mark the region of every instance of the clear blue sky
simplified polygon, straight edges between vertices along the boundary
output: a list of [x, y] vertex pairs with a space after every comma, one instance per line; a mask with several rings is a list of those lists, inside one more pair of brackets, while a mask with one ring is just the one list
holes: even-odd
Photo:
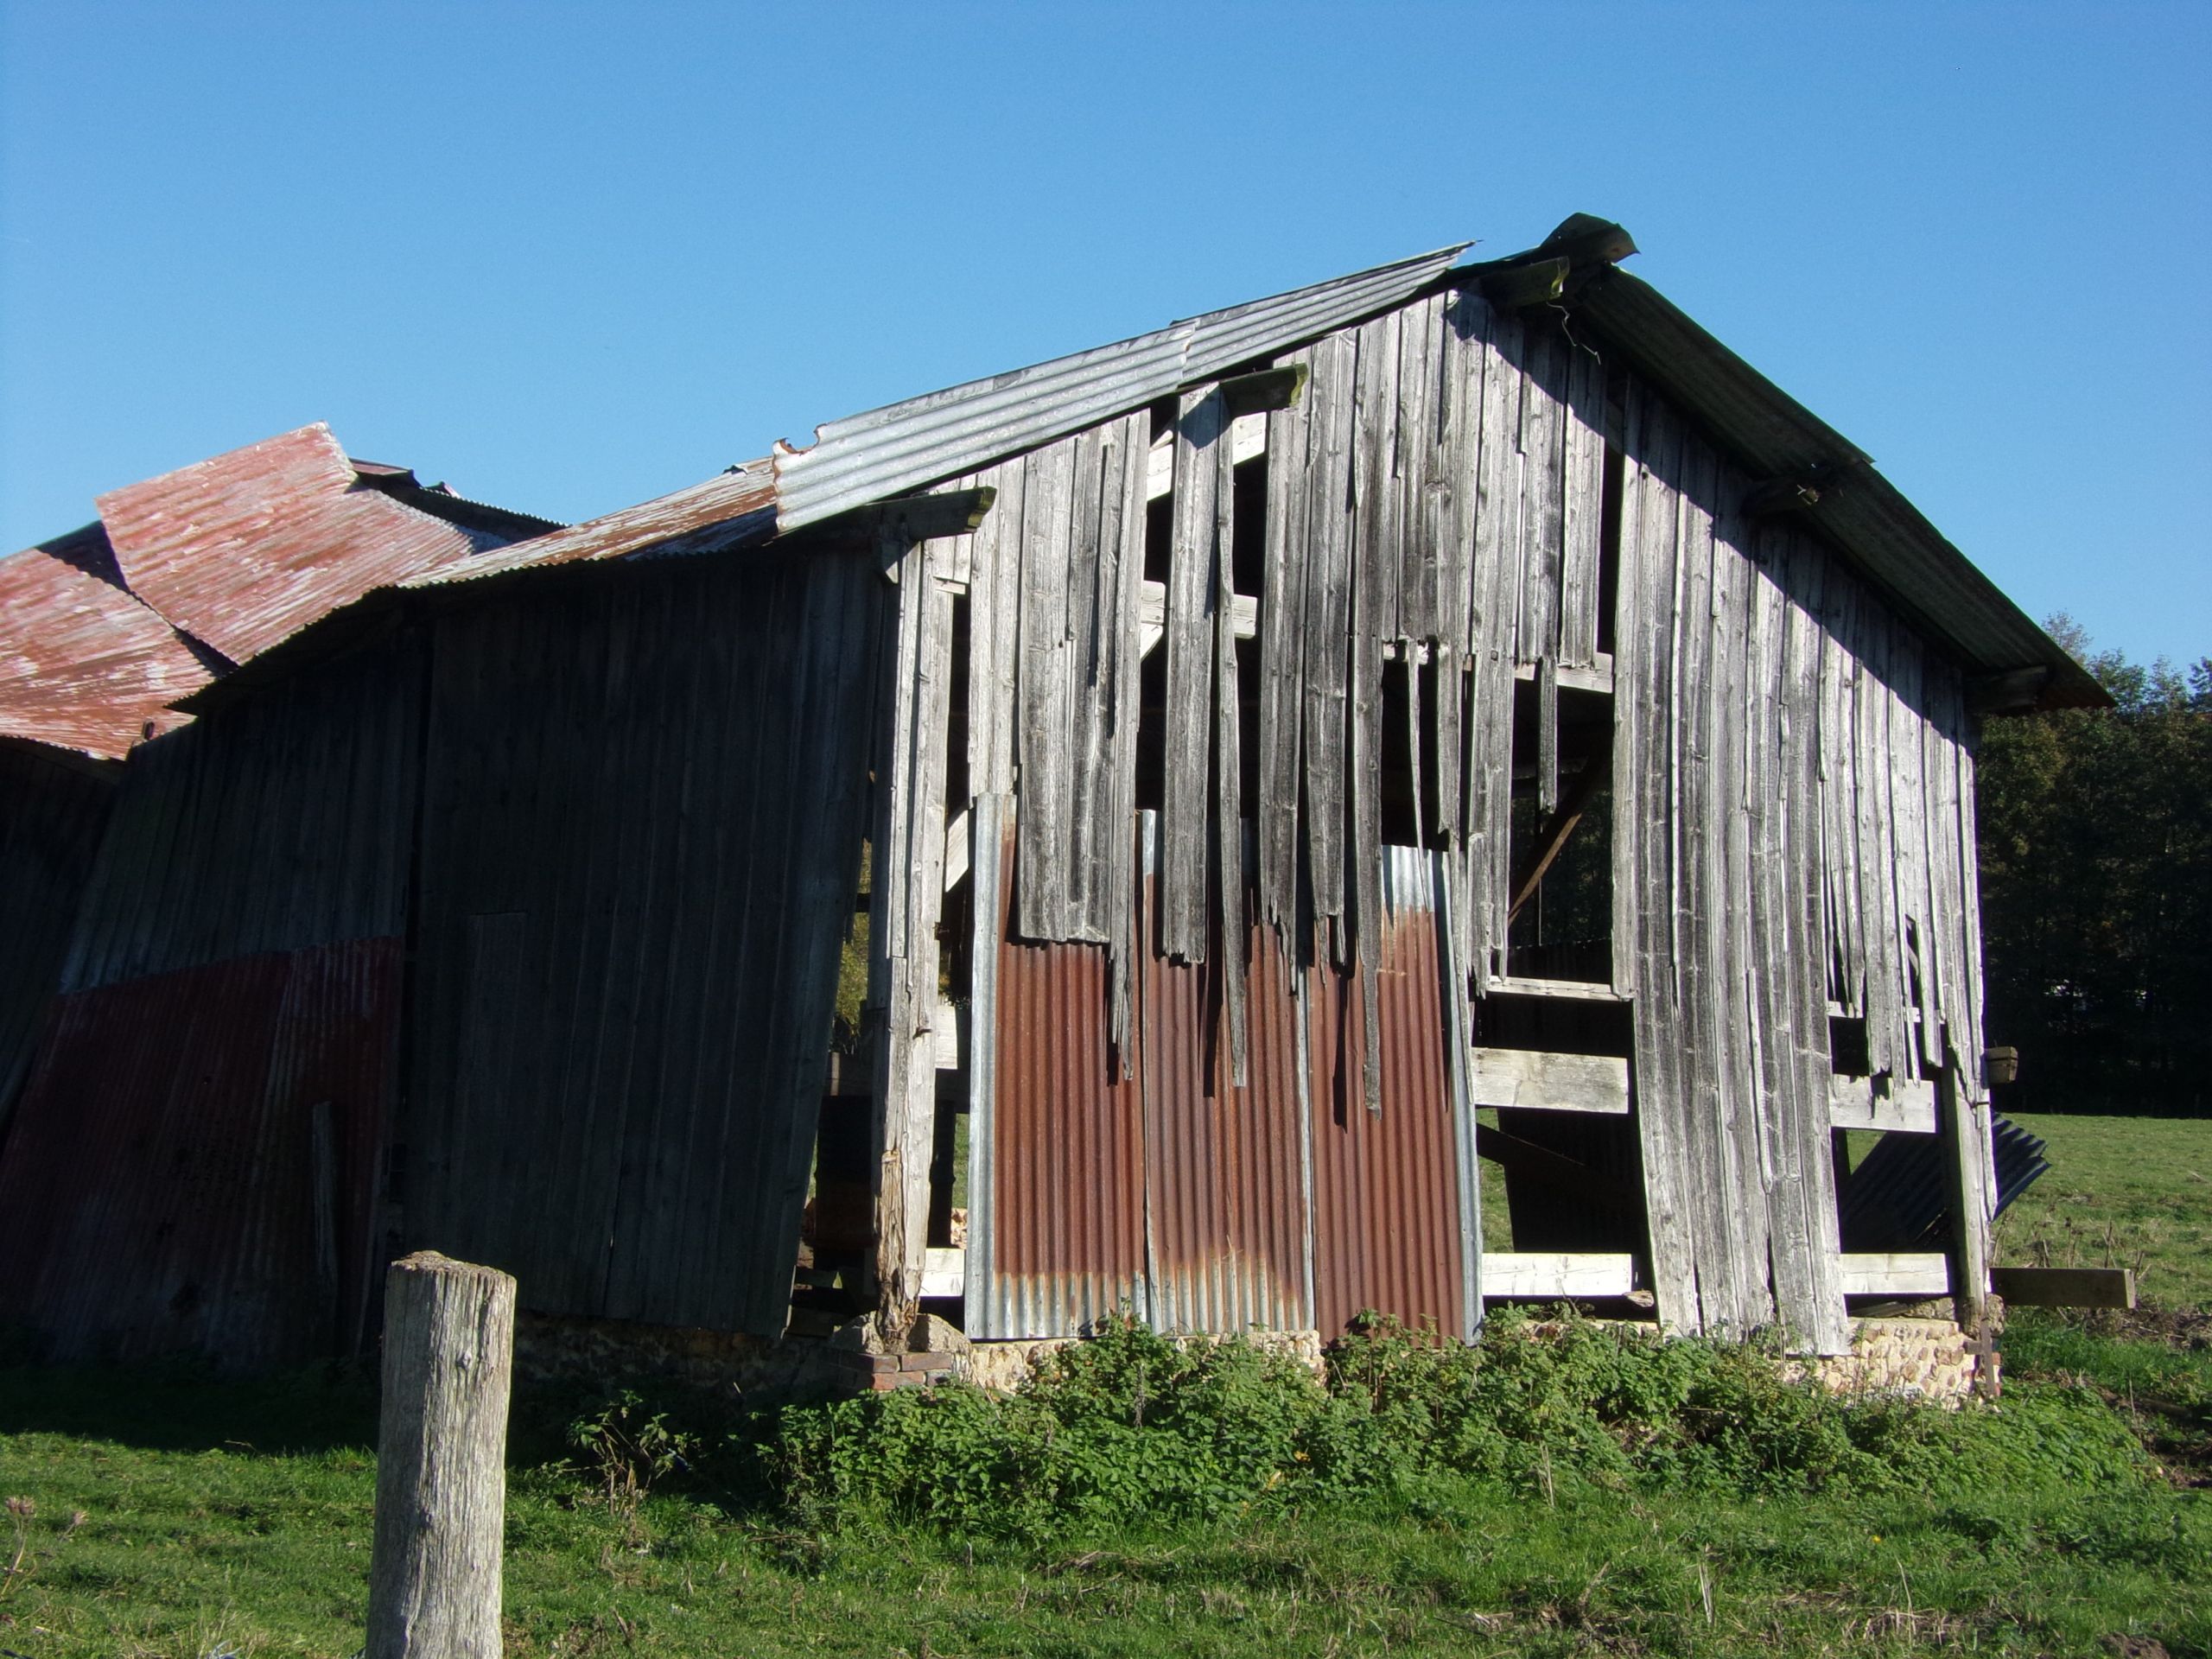
[[0, 545], [18, 547], [87, 520], [94, 493], [317, 418], [359, 456], [403, 462], [478, 498], [573, 520], [683, 485], [837, 416], [1454, 240], [1516, 251], [1579, 209], [1619, 219], [1645, 250], [1633, 267], [1860, 446], [2032, 615], [2069, 609], [2101, 644], [2190, 660], [2212, 650], [2212, 539], [2204, 528], [2212, 429], [2210, 6], [1175, 6], [149, 5], [0, 0]]

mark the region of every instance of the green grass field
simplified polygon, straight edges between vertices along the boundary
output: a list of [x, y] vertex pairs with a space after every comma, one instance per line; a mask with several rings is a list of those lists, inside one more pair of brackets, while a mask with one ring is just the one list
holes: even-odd
[[[1537, 1491], [1473, 1479], [1430, 1480], [1385, 1495], [1160, 1527], [1117, 1525], [1013, 1541], [912, 1524], [802, 1524], [773, 1508], [715, 1490], [661, 1490], [625, 1515], [559, 1459], [556, 1407], [525, 1402], [513, 1455], [506, 1553], [510, 1655], [1382, 1655], [2114, 1653], [2118, 1638], [2158, 1641], [2173, 1656], [2212, 1653], [2212, 1328], [2185, 1315], [2120, 1321], [2020, 1313], [2007, 1333], [2002, 1456], [1970, 1482], [1826, 1493], [1681, 1491], [1570, 1479]], [[353, 1654], [361, 1643], [373, 1484], [373, 1399], [361, 1376], [319, 1373], [236, 1385], [181, 1371], [55, 1372], [0, 1370], [0, 1659]], [[2148, 1298], [2204, 1300], [2212, 1124], [2037, 1118], [2056, 1170], [2005, 1224], [2003, 1259], [2138, 1264]], [[2136, 1435], [2146, 1451], [2133, 1472], [2069, 1459], [2068, 1436]]]
[[2040, 1115], [2019, 1115], [2012, 1121], [2046, 1141], [2051, 1169], [1999, 1220], [1997, 1261], [2006, 1265], [2110, 1266], [2133, 1268], [2142, 1298], [2168, 1307], [2212, 1306], [2212, 1121]]

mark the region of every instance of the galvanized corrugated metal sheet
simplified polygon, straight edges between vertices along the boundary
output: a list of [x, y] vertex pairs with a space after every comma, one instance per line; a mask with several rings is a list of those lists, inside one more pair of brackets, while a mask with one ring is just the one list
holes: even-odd
[[454, 607], [436, 617], [413, 997], [403, 1206], [407, 1241], [514, 1271], [525, 1305], [543, 1311], [778, 1334], [785, 1323], [830, 1029], [839, 954], [857, 881], [887, 586], [869, 558], [767, 556], [734, 562], [667, 562], [611, 582], [517, 588], [502, 605]]
[[1408, 848], [1384, 849], [1386, 919], [1377, 988], [1382, 1033], [1382, 1109], [1378, 1116], [1364, 1109], [1361, 1079], [1365, 1022], [1358, 982], [1324, 967], [1313, 970], [1315, 1018], [1313, 1043], [1313, 1214], [1317, 1324], [1325, 1336], [1337, 1334], [1362, 1310], [1375, 1309], [1452, 1336], [1466, 1336], [1461, 1245], [1459, 1135], [1446, 1067], [1431, 855]]
[[1154, 333], [888, 405], [817, 428], [815, 444], [802, 451], [782, 450], [775, 459], [777, 522], [786, 531], [860, 505], [957, 476], [992, 461], [1032, 448], [1135, 409], [1242, 362], [1275, 353], [1397, 302], [1449, 267], [1465, 244], [1272, 297], [1183, 321]]
[[239, 663], [373, 589], [468, 559], [495, 541], [402, 505], [379, 489], [364, 486], [327, 427], [319, 423], [103, 495], [97, 505], [130, 590], [174, 625]]
[[419, 588], [477, 580], [520, 570], [643, 555], [692, 554], [723, 550], [769, 539], [774, 532], [775, 484], [769, 461], [760, 460], [732, 468], [702, 483], [487, 554], [462, 564], [427, 570], [406, 579], [400, 586]]
[[85, 880], [99, 847], [115, 792], [116, 768], [80, 760], [42, 746], [0, 739], [0, 1137], [30, 1061], [46, 1007], [54, 990]]
[[397, 1037], [401, 947], [397, 939], [370, 939], [233, 960], [77, 994], [59, 1000], [0, 1162], [0, 1323], [28, 1327], [45, 1338], [55, 1360], [117, 1359], [192, 1350], [243, 1368], [354, 1351], [365, 1330], [376, 1255], [372, 1225], [376, 1163]]
[[119, 757], [143, 737], [184, 723], [165, 706], [207, 683], [209, 672], [168, 624], [123, 587], [105, 531], [97, 524], [0, 559], [0, 733], [111, 759]]

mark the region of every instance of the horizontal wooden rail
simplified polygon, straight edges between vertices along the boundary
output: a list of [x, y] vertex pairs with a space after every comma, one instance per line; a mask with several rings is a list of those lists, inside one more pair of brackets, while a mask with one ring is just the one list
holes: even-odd
[[1886, 1080], [1884, 1090], [1877, 1091], [1871, 1077], [1835, 1075], [1830, 1078], [1830, 1118], [1834, 1128], [1933, 1134], [1936, 1128], [1936, 1089], [1931, 1080]]
[[1485, 1252], [1481, 1256], [1480, 1281], [1484, 1300], [1521, 1298], [1608, 1298], [1626, 1296], [1637, 1288], [1634, 1256], [1625, 1253]]
[[1622, 1116], [1630, 1111], [1628, 1062], [1622, 1058], [1478, 1046], [1474, 1051], [1473, 1098], [1477, 1106], [1560, 1110]]
[[1905, 1298], [1939, 1296], [1951, 1294], [1948, 1259], [1942, 1252], [1913, 1252], [1910, 1253], [1849, 1253], [1840, 1255], [1841, 1286], [1846, 1295], [1879, 1295]]

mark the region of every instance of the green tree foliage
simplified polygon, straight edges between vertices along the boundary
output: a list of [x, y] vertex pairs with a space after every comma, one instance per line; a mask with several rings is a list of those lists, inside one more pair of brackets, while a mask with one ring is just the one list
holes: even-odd
[[2026, 1110], [2212, 1116], [2212, 658], [2180, 671], [2164, 659], [2142, 666], [2117, 652], [2092, 652], [2085, 632], [2063, 614], [2048, 626], [2114, 698], [2115, 709], [1991, 720], [1984, 728], [1979, 763], [1979, 829], [1989, 1041], [2021, 1050], [2021, 1075], [1999, 1103]]

